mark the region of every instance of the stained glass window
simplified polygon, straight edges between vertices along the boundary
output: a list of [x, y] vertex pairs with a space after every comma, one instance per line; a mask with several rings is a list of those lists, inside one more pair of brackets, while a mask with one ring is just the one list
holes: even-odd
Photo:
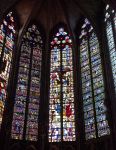
[[110, 57], [112, 70], [113, 77], [114, 81], [115, 90], [116, 92], [116, 44], [115, 40], [116, 30], [116, 15], [115, 11], [110, 8], [108, 4], [106, 7], [105, 21], [106, 23], [106, 30], [108, 45]]
[[103, 74], [102, 69], [100, 53], [99, 43], [96, 35], [90, 23], [86, 18], [85, 21], [81, 29], [81, 34], [79, 38], [80, 42], [80, 52], [81, 70], [82, 86], [83, 106], [84, 117], [85, 131], [86, 140], [87, 140], [111, 134], [110, 133], [110, 131], [108, 123], [106, 114], [107, 110], [105, 105], [104, 102], [105, 97], [104, 84]]
[[[16, 91], [13, 119], [12, 126], [12, 138], [15, 139], [24, 139], [33, 141], [37, 141], [38, 133], [38, 120], [39, 110], [40, 94], [40, 90], [41, 70], [41, 63], [42, 55], [43, 43], [40, 31], [39, 31], [37, 26], [33, 23], [27, 30], [25, 34], [22, 39], [21, 51], [19, 64], [18, 79]], [[25, 131], [24, 129], [25, 125], [26, 127]]]
[[74, 141], [76, 140], [75, 133], [75, 126], [74, 107], [74, 102], [73, 73], [72, 54], [72, 42], [70, 34], [62, 27], [57, 30], [57, 31], [52, 38], [51, 44], [51, 52], [50, 71], [50, 84], [49, 103], [49, 142], [53, 142], [70, 141]]
[[16, 27], [14, 19], [13, 14], [11, 11], [5, 18], [4, 20], [3, 18], [3, 21], [0, 26], [0, 129], [1, 127], [3, 114], [6, 101], [7, 94], [7, 90], [9, 75], [11, 68], [12, 58], [14, 47], [14, 43], [16, 35], [16, 30], [15, 32]]

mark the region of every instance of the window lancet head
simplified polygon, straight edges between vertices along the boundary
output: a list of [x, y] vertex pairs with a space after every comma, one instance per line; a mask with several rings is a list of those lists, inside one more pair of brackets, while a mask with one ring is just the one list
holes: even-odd
[[50, 63], [50, 82], [49, 101], [49, 142], [53, 142], [70, 141], [74, 141], [76, 140], [75, 125], [74, 106], [74, 88], [73, 77], [72, 48], [72, 40], [70, 35], [64, 27], [62, 26], [57, 29], [57, 32], [54, 33], [51, 39], [52, 39], [50, 43], [51, 52]]
[[[81, 33], [79, 37], [79, 39], [82, 39], [84, 35], [85, 37], [87, 34], [87, 32], [91, 33], [93, 29], [93, 27], [87, 18], [86, 20], [85, 18], [83, 25], [81, 27]], [[89, 28], [88, 29], [88, 30], [85, 29]]]
[[105, 17], [104, 21], [107, 22], [107, 20], [111, 19], [113, 17], [111, 16], [116, 16], [115, 10], [113, 9], [108, 5], [107, 4], [105, 11]]

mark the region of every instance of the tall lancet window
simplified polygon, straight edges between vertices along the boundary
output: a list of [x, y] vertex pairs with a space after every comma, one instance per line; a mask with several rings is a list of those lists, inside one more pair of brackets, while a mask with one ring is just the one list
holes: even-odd
[[16, 92], [14, 108], [13, 120], [12, 125], [12, 138], [14, 139], [18, 139], [22, 140], [22, 139], [34, 141], [37, 141], [38, 135], [38, 124], [39, 110], [40, 96], [40, 92], [41, 72], [41, 65], [42, 57], [43, 43], [41, 35], [38, 27], [34, 24], [33, 24], [28, 27], [28, 28], [22, 39], [22, 40], [19, 63], [18, 78]]
[[106, 23], [106, 29], [107, 37], [109, 52], [111, 63], [112, 71], [114, 82], [115, 92], [116, 90], [116, 15], [115, 11], [110, 8], [108, 4], [106, 7], [105, 21]]
[[11, 68], [12, 62], [12, 58], [14, 50], [14, 48], [16, 33], [15, 29], [16, 29], [14, 17], [12, 12], [10, 12], [3, 20], [1, 25], [0, 26], [0, 129], [1, 127], [3, 114], [6, 101], [7, 95], [7, 89], [9, 78], [9, 76]]
[[52, 39], [50, 44], [51, 48], [50, 75], [50, 83], [49, 102], [49, 142], [53, 142], [70, 141], [74, 141], [76, 140], [75, 131], [75, 125], [74, 106], [74, 89], [73, 84], [74, 86], [73, 79], [73, 71], [72, 52], [72, 42], [70, 34], [67, 31], [64, 27], [60, 27], [62, 28], [57, 29], [55, 33], [53, 35], [51, 39]]
[[90, 23], [86, 18], [81, 29], [81, 34], [79, 38], [80, 40], [80, 52], [81, 70], [82, 86], [83, 106], [84, 117], [85, 131], [86, 140], [87, 140], [104, 136], [110, 134], [110, 131], [106, 115], [107, 111], [104, 100], [105, 100], [105, 95], [104, 82], [102, 69], [100, 53], [100, 49], [98, 40], [93, 28]]

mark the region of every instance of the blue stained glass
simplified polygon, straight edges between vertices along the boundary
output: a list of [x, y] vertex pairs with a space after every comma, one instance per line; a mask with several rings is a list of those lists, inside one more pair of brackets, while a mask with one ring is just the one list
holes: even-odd
[[[75, 131], [75, 126], [74, 107], [74, 100], [73, 81], [73, 76], [72, 53], [72, 41], [69, 34], [66, 32], [65, 32], [64, 28], [59, 28], [58, 32], [55, 34], [55, 38], [54, 36], [51, 43], [51, 58], [50, 77], [50, 91], [49, 110], [49, 142], [60, 142], [63, 136], [63, 141], [74, 141], [76, 140]], [[62, 136], [61, 126], [62, 124], [63, 126], [63, 134]], [[61, 92], [62, 94], [62, 100], [61, 97]], [[61, 90], [62, 88], [62, 92]]]
[[[90, 24], [88, 20], [86, 19], [84, 24], [82, 27], [82, 31], [80, 37], [80, 50], [81, 70], [82, 84], [83, 104], [84, 117], [85, 127], [85, 136], [86, 140], [87, 140], [103, 136], [111, 134], [110, 133], [110, 131], [106, 115], [106, 111], [107, 111], [106, 107], [104, 103], [105, 96], [104, 89], [103, 73], [102, 70], [100, 52], [99, 43], [96, 35], [93, 30], [93, 28]], [[104, 121], [103, 119], [104, 117]]]
[[[109, 5], [107, 5], [106, 8], [107, 8], [106, 11], [105, 19], [106, 25], [106, 31], [108, 44], [110, 59], [111, 63], [111, 67], [113, 76], [115, 91], [116, 91], [116, 47], [114, 35], [116, 35], [116, 13], [115, 11], [111, 9]], [[114, 30], [113, 28], [114, 26]]]
[[9, 77], [10, 72], [11, 68], [12, 55], [14, 50], [14, 42], [16, 34], [15, 33], [16, 26], [15, 25], [13, 14], [12, 12], [9, 12], [7, 16], [5, 17], [0, 26], [0, 56], [1, 60], [0, 77], [0, 129], [1, 127], [3, 114], [5, 106], [7, 94], [7, 89]]
[[[37, 141], [38, 137], [38, 122], [39, 110], [40, 96], [40, 92], [41, 72], [41, 65], [42, 57], [43, 43], [42, 38], [40, 32], [35, 24], [32, 24], [27, 30], [23, 37], [22, 41], [21, 50], [20, 60], [19, 65], [18, 78], [18, 82], [16, 92], [15, 101], [13, 118], [12, 127], [12, 138], [14, 139], [18, 139], [22, 140], [23, 139], [23, 135], [25, 135], [24, 139], [32, 141]], [[26, 133], [24, 133], [24, 126], [26, 123]], [[17, 125], [17, 123], [19, 127], [17, 128], [15, 128]], [[27, 118], [27, 122], [25, 121], [26, 119], [24, 118]], [[26, 116], [26, 112], [28, 112], [27, 114]], [[20, 126], [20, 131], [19, 129]], [[18, 106], [17, 104], [18, 102]], [[28, 109], [27, 107], [28, 105]]]

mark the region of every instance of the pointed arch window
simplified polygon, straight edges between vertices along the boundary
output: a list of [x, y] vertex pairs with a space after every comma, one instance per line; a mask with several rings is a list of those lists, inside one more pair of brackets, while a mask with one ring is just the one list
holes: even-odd
[[52, 37], [51, 39], [52, 39], [50, 44], [51, 50], [50, 69], [50, 84], [49, 103], [49, 142], [53, 142], [70, 141], [74, 141], [76, 140], [75, 131], [75, 125], [74, 106], [74, 94], [73, 71], [72, 52], [72, 42], [70, 34], [68, 33], [66, 28], [64, 27], [59, 27]]
[[81, 30], [81, 34], [79, 38], [80, 40], [80, 54], [81, 70], [82, 86], [83, 106], [84, 118], [85, 132], [86, 140], [87, 140], [104, 136], [110, 134], [110, 131], [106, 115], [107, 111], [106, 107], [104, 103], [105, 97], [103, 71], [101, 63], [100, 50], [99, 43], [96, 35], [91, 24], [90, 23], [86, 18], [82, 26]]
[[16, 23], [14, 17], [13, 12], [9, 12], [5, 18], [3, 20], [0, 26], [0, 127], [1, 129], [2, 119], [5, 105], [7, 96], [7, 88], [9, 79], [10, 69], [11, 71], [12, 60], [14, 49], [16, 37]]
[[12, 130], [11, 134], [13, 139], [18, 139], [22, 140], [23, 139], [33, 141], [37, 141], [38, 137], [38, 125], [39, 109], [40, 97], [41, 69], [43, 45], [43, 42], [41, 34], [38, 27], [34, 24], [33, 24], [28, 27], [28, 28], [22, 39], [19, 64], [18, 74], [18, 78], [16, 91], [14, 109], [13, 119], [12, 126]]
[[116, 12], [107, 5], [106, 8], [105, 20], [106, 26], [106, 30], [108, 45], [109, 52], [111, 64], [112, 71], [114, 83], [115, 91], [116, 93]]

